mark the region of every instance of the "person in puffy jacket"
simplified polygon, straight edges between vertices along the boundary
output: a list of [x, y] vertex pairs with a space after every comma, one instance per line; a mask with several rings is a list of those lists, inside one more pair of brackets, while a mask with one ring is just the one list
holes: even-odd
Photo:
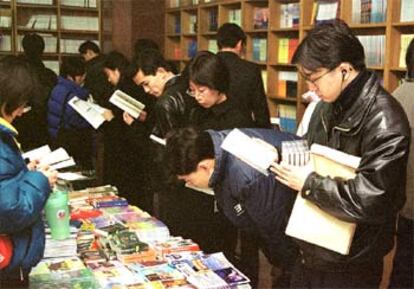
[[[285, 228], [295, 199], [295, 195], [292, 190], [278, 182], [272, 174], [265, 175], [226, 151], [222, 149], [221, 145], [231, 130], [216, 131], [212, 130], [201, 132], [193, 128], [184, 128], [172, 132], [167, 138], [165, 160], [171, 174], [190, 186], [202, 189], [212, 189], [219, 208], [232, 224], [259, 238], [264, 253], [270, 262], [288, 274], [297, 256], [297, 247], [293, 241], [285, 235]], [[291, 134], [268, 129], [252, 128], [239, 129], [248, 136], [265, 142], [280, 149], [282, 141], [289, 141], [299, 138]], [[221, 236], [215, 238], [224, 238], [224, 232]]]
[[89, 91], [82, 87], [85, 77], [85, 65], [80, 57], [71, 56], [63, 59], [57, 85], [53, 88], [48, 103], [48, 127], [49, 135], [51, 139], [51, 143], [58, 147], [61, 146], [65, 148], [71, 156], [73, 156], [77, 164], [84, 168], [92, 168], [92, 157], [93, 153], [92, 146], [92, 128], [86, 120], [70, 106], [69, 101], [76, 96], [82, 100], [87, 100], [89, 96]]
[[33, 93], [37, 91], [38, 81], [28, 63], [13, 56], [7, 56], [0, 61], [0, 235], [11, 239], [13, 246], [11, 262], [4, 269], [0, 270], [0, 288], [28, 288], [27, 276], [31, 269], [40, 261], [43, 256], [45, 240], [44, 228], [41, 213], [51, 190], [57, 179], [57, 172], [46, 167], [36, 167], [36, 162], [32, 162], [28, 167], [21, 155], [20, 146], [17, 141], [18, 133], [12, 125], [13, 120], [24, 113], [24, 107], [29, 101]]
[[324, 23], [311, 30], [300, 44], [293, 57], [293, 62], [307, 82], [309, 90], [313, 91], [322, 99], [317, 105], [311, 119], [306, 137], [310, 145], [316, 143], [362, 158], [354, 178], [347, 180], [340, 178], [324, 177], [313, 171], [310, 165], [301, 168], [275, 164], [274, 169], [278, 180], [300, 193], [302, 197], [311, 202], [326, 212], [344, 221], [356, 223], [356, 229], [348, 256], [305, 242], [298, 241], [300, 248], [300, 256], [293, 271], [291, 282], [291, 288], [379, 288], [383, 273], [383, 257], [393, 249], [396, 218], [405, 201], [406, 171], [410, 140], [410, 129], [406, 114], [400, 104], [381, 85], [376, 75], [366, 69], [363, 46], [344, 21], [338, 20], [331, 23]]

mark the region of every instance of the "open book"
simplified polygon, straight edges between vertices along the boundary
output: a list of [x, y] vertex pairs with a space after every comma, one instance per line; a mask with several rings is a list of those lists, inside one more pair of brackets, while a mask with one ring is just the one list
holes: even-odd
[[96, 129], [105, 121], [103, 114], [105, 110], [105, 109], [98, 105], [87, 101], [82, 100], [75, 96], [68, 102], [71, 107], [77, 112]]
[[278, 160], [278, 153], [276, 148], [270, 144], [262, 140], [255, 138], [250, 137], [238, 129], [233, 129], [227, 136], [224, 140], [221, 146], [222, 149], [234, 155], [252, 167], [256, 169], [265, 175], [269, 175], [268, 169], [273, 161]]
[[39, 165], [47, 165], [52, 168], [56, 170], [69, 167], [76, 165], [76, 164], [73, 158], [68, 155], [67, 151], [63, 148], [59, 148], [53, 151], [52, 151], [48, 145], [46, 145], [27, 152], [22, 155], [24, 159], [35, 160], [39, 160]]
[[112, 95], [109, 100], [110, 102], [119, 108], [131, 115], [135, 119], [139, 117], [140, 113], [144, 110], [145, 106], [144, 104], [133, 98], [127, 94], [119, 90], [116, 90]]
[[[355, 223], [346, 222], [339, 219], [322, 210], [315, 204], [305, 199], [298, 193], [288, 224], [286, 230], [286, 234], [299, 239], [339, 253], [344, 255], [348, 255], [356, 227]], [[311, 145], [311, 161], [316, 172], [322, 176], [339, 177], [345, 179], [351, 179], [355, 177], [355, 169], [359, 166], [360, 158], [355, 156], [344, 153], [334, 149], [316, 144]]]

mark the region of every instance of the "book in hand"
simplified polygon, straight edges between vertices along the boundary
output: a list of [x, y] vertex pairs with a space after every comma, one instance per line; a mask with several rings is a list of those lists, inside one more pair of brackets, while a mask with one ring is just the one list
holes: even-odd
[[63, 148], [59, 148], [53, 151], [52, 151], [48, 145], [43, 146], [24, 153], [22, 156], [25, 159], [29, 159], [30, 161], [37, 160], [39, 161], [39, 165], [48, 165], [52, 169], [58, 170], [76, 165], [76, 164], [73, 158], [68, 155], [67, 151]]
[[137, 119], [145, 107], [145, 105], [132, 97], [125, 93], [120, 90], [116, 90], [112, 95], [109, 100], [109, 102], [110, 102], [122, 110], [126, 112], [132, 116], [133, 118]]
[[[344, 255], [348, 255], [356, 227], [355, 223], [343, 221], [324, 211], [315, 204], [305, 199], [298, 193], [286, 230], [286, 234], [293, 237], [339, 253]], [[344, 153], [337, 150], [316, 144], [311, 145], [311, 161], [314, 168], [315, 172], [322, 176], [327, 176], [335, 178], [351, 179], [355, 177], [355, 169], [359, 166], [360, 158], [355, 156]]]
[[221, 146], [222, 149], [232, 154], [241, 160], [257, 170], [267, 176], [269, 174], [268, 169], [273, 162], [278, 160], [278, 153], [276, 148], [272, 145], [260, 139], [250, 137], [238, 129], [233, 129], [227, 136], [224, 140]]
[[95, 129], [99, 128], [99, 127], [105, 120], [103, 113], [105, 109], [96, 104], [86, 101], [82, 100], [75, 96], [68, 102], [71, 107], [78, 113]]

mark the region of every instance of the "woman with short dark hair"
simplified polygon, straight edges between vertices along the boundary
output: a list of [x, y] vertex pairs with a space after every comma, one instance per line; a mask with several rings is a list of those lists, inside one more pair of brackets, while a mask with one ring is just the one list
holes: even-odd
[[44, 167], [36, 167], [36, 162], [30, 163], [30, 171], [22, 157], [17, 138], [18, 132], [12, 125], [13, 121], [24, 113], [24, 108], [38, 87], [38, 80], [27, 62], [13, 56], [9, 56], [0, 60], [0, 238], [3, 245], [6, 238], [11, 241], [12, 247], [8, 247], [8, 252], [4, 252], [5, 247], [0, 248], [2, 255], [13, 255], [7, 264], [0, 264], [0, 288], [28, 288], [27, 278], [31, 268], [37, 264], [43, 256], [45, 240], [44, 228], [41, 213], [51, 190], [57, 179], [57, 172]]

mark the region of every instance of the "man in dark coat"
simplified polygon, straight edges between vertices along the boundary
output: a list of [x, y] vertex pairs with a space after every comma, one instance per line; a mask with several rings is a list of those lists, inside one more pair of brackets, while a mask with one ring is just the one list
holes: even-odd
[[260, 67], [254, 63], [245, 60], [241, 58], [246, 41], [246, 36], [243, 31], [238, 25], [231, 23], [224, 23], [219, 29], [217, 35], [217, 42], [219, 50], [218, 55], [225, 63], [230, 73], [230, 82], [229, 97], [233, 98], [234, 102], [240, 109], [244, 113], [253, 120], [255, 127], [270, 128], [270, 118]]
[[383, 257], [393, 249], [396, 218], [405, 201], [406, 171], [410, 139], [410, 129], [406, 114], [401, 106], [381, 85], [376, 75], [366, 69], [363, 46], [344, 21], [338, 20], [331, 23], [320, 24], [310, 31], [299, 46], [293, 57], [293, 62], [297, 64], [298, 70], [304, 77], [310, 90], [315, 92], [321, 99], [312, 116], [306, 137], [309, 144], [318, 143], [360, 157], [361, 161], [354, 178], [348, 180], [321, 176], [309, 166], [299, 168], [276, 163], [273, 168], [278, 180], [300, 193], [303, 198], [330, 214], [344, 221], [356, 223], [356, 228], [349, 254], [345, 255], [305, 242], [298, 241], [301, 253], [292, 272], [291, 288], [379, 288], [383, 272]]
[[[271, 175], [265, 175], [221, 148], [222, 143], [230, 131], [216, 131], [210, 130], [201, 132], [191, 128], [185, 128], [176, 131], [167, 138], [166, 157], [166, 163], [170, 168], [172, 174], [182, 180], [188, 185], [202, 189], [212, 189], [219, 208], [232, 223], [239, 228], [247, 231], [260, 238], [264, 253], [271, 263], [284, 270], [289, 270], [296, 258], [297, 248], [293, 241], [284, 233], [289, 215], [291, 211], [295, 197], [294, 191], [281, 184]], [[281, 147], [281, 142], [297, 139], [297, 137], [288, 133], [284, 133], [269, 129], [239, 129], [244, 133], [251, 137], [262, 140], [276, 147]]]

